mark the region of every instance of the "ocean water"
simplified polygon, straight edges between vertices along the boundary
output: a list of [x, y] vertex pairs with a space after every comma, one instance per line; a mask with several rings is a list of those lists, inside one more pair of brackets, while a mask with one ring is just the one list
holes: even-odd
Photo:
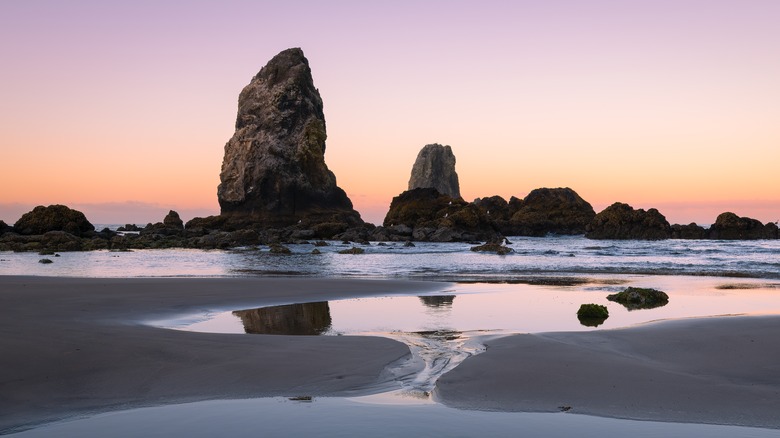
[[[688, 240], [640, 241], [603, 241], [587, 239], [581, 236], [538, 237], [509, 237], [513, 253], [503, 256], [469, 251], [472, 245], [465, 243], [415, 243], [415, 247], [406, 247], [401, 243], [357, 245], [366, 251], [360, 255], [346, 255], [336, 253], [353, 245], [332, 241], [330, 246], [318, 248], [323, 254], [310, 254], [315, 247], [309, 244], [287, 245], [294, 254], [288, 255], [271, 254], [267, 247], [209, 250], [172, 249], [168, 250], [136, 250], [132, 252], [115, 252], [103, 251], [60, 253], [60, 257], [43, 256], [33, 253], [0, 252], [0, 275], [33, 275], [87, 277], [312, 276], [350, 278], [400, 278], [449, 281], [524, 281], [538, 277], [607, 274], [676, 275], [780, 279], [780, 240], [737, 241]], [[50, 258], [53, 264], [37, 263], [42, 258]]]

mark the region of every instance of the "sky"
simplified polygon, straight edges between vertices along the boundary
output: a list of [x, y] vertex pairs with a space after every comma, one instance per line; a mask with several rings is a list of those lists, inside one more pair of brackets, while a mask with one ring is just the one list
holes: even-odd
[[159, 222], [171, 208], [187, 219], [219, 213], [216, 192], [225, 144], [233, 133], [239, 92], [274, 54], [291, 47], [302, 47], [323, 100], [328, 136], [325, 161], [364, 219], [380, 225], [392, 198], [407, 189], [412, 164], [423, 145], [437, 143], [452, 145], [464, 200], [494, 195], [523, 197], [539, 187], [571, 187], [598, 211], [619, 200], [638, 208], [658, 208], [670, 222], [710, 224], [724, 210], [774, 223], [780, 215], [780, 0], [724, 0], [364, 1], [84, 1], [0, 0], [0, 218], [11, 224], [36, 205], [63, 204], [83, 211], [93, 224]]

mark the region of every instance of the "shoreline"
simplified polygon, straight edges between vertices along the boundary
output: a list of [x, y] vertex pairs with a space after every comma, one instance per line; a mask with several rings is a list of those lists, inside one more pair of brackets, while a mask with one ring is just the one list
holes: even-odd
[[[408, 346], [386, 338], [355, 336], [324, 337], [267, 335], [242, 336], [169, 330], [145, 325], [144, 321], [188, 312], [367, 296], [424, 293], [447, 289], [448, 283], [411, 281], [314, 278], [75, 278], [0, 276], [0, 349], [13, 353], [0, 356], [0, 435], [52, 421], [114, 410], [196, 401], [277, 396], [351, 396], [376, 392], [390, 384], [383, 375], [386, 365], [409, 356]], [[486, 341], [488, 351], [470, 358], [439, 379], [435, 393], [438, 402], [456, 408], [556, 413], [560, 406], [570, 406], [572, 413], [618, 418], [780, 428], [772, 402], [780, 399], [780, 346], [774, 341], [780, 333], [780, 316], [752, 316], [673, 320], [620, 329], [511, 335]]]

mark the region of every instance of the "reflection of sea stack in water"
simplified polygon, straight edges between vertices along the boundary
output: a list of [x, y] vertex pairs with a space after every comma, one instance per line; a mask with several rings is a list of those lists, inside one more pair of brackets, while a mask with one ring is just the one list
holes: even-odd
[[454, 155], [450, 146], [443, 146], [439, 144], [428, 144], [421, 149], [417, 157], [412, 169], [408, 187], [408, 191], [418, 188], [434, 188], [440, 193], [455, 198], [460, 198], [459, 181], [455, 168], [456, 160]]
[[455, 296], [453, 295], [441, 295], [439, 296], [420, 296], [418, 297], [424, 305], [428, 307], [437, 309], [444, 308], [448, 309], [452, 307]]
[[300, 223], [304, 225], [326, 222], [340, 222], [349, 225], [363, 224], [344, 191], [337, 186], [335, 176], [324, 162], [326, 131], [322, 100], [318, 91], [314, 86], [310, 67], [301, 49], [295, 48], [280, 52], [264, 67], [240, 93], [235, 133], [226, 145], [218, 190], [218, 199], [222, 214], [238, 224], [257, 224], [264, 227], [286, 226]]
[[246, 333], [257, 334], [298, 335], [321, 335], [331, 327], [331, 319], [328, 302], [315, 302], [309, 303], [286, 305], [238, 311], [232, 313], [241, 319]]

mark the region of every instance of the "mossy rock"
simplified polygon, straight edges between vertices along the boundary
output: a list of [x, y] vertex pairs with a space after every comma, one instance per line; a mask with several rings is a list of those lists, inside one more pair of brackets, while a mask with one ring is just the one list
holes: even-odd
[[590, 327], [596, 327], [604, 323], [605, 320], [610, 316], [606, 306], [595, 304], [582, 304], [577, 312], [577, 316], [581, 324]]
[[316, 255], [322, 254], [321, 253], [321, 251], [319, 249], [315, 248], [311, 251], [311, 254]]
[[578, 318], [601, 318], [605, 319], [609, 317], [609, 313], [607, 307], [602, 305], [596, 304], [582, 304], [577, 312]]
[[269, 245], [270, 253], [277, 254], [291, 254], [291, 250], [288, 248], [280, 244], [271, 244]]
[[480, 252], [491, 252], [495, 253], [499, 255], [505, 255], [513, 252], [513, 249], [502, 245], [498, 243], [487, 243], [482, 245], [471, 247], [471, 251]]
[[365, 250], [361, 248], [355, 247], [338, 251], [339, 254], [352, 254], [354, 255], [361, 254], [365, 253]]
[[95, 230], [94, 226], [88, 221], [83, 213], [79, 211], [71, 209], [63, 205], [51, 205], [49, 206], [37, 206], [31, 212], [26, 213], [14, 224], [14, 228], [19, 234], [26, 235], [42, 235], [51, 231], [63, 231], [78, 237]]
[[614, 294], [608, 295], [607, 299], [621, 304], [630, 310], [645, 309], [660, 307], [668, 304], [669, 296], [664, 292], [655, 289], [647, 288], [628, 287], [622, 292]]
[[43, 258], [38, 261], [38, 262], [42, 264], [49, 264], [53, 263], [53, 261], [47, 258]]

